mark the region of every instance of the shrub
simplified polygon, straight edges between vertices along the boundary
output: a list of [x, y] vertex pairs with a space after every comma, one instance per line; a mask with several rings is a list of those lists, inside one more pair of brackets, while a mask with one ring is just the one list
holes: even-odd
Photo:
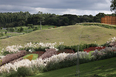
[[0, 36], [0, 37], [4, 35], [1, 31]]
[[3, 55], [12, 54], [12, 52], [4, 51], [2, 53]]
[[66, 49], [64, 48], [67, 46], [64, 45], [60, 45], [56, 48], [60, 50]]
[[1, 31], [3, 28], [4, 27], [0, 27]]
[[12, 28], [7, 28], [7, 31], [14, 32], [14, 29]]
[[7, 31], [5, 31], [5, 34], [7, 34]]
[[13, 71], [9, 73], [3, 73], [3, 75], [1, 76], [6, 77], [20, 77], [18, 76], [16, 71]]
[[22, 32], [24, 30], [21, 26], [18, 30], [18, 32]]
[[38, 27], [34, 27], [33, 31], [38, 30]]
[[97, 60], [101, 59], [105, 59], [109, 58], [114, 57], [116, 56], [116, 48], [114, 47], [106, 47], [106, 48], [99, 51], [95, 50], [96, 51], [92, 52], [92, 56], [94, 56], [94, 59]]
[[34, 48], [35, 51], [44, 51], [45, 53], [45, 49], [49, 47], [44, 48], [46, 47], [37, 47], [39, 48]]
[[72, 48], [76, 53], [78, 49], [78, 47], [79, 45], [79, 51], [83, 51], [85, 49], [91, 47], [95, 47], [99, 45], [96, 44], [82, 44], [78, 45], [71, 46], [71, 50]]
[[2, 60], [0, 58], [0, 66], [2, 64]]
[[20, 77], [22, 76], [23, 77], [30, 76], [34, 74], [32, 70], [30, 68], [24, 67], [19, 67], [17, 71], [17, 75]]
[[[59, 55], [55, 55], [49, 58], [45, 59], [46, 61], [49, 60], [47, 63], [46, 67], [47, 68], [43, 70], [45, 71], [48, 71], [61, 68], [68, 67], [74, 65], [78, 64], [77, 63], [77, 53], [72, 54], [64, 53], [60, 53]], [[84, 52], [79, 52], [79, 57], [80, 63], [83, 63], [91, 61], [91, 58], [90, 58], [88, 53]], [[56, 66], [57, 66], [57, 67], [56, 68]]]
[[[31, 61], [27, 59], [22, 60], [14, 63], [14, 64], [9, 63], [5, 65], [0, 67], [1, 71], [0, 69], [0, 73], [9, 72], [13, 71], [11, 70], [18, 71], [17, 69], [21, 67], [23, 67], [30, 68], [33, 72], [37, 71], [38, 68], [39, 72], [47, 71], [60, 68], [71, 66], [76, 64], [77, 60], [78, 56], [77, 58], [77, 53], [71, 53], [73, 54], [67, 53], [59, 53], [61, 54], [51, 56], [51, 57], [43, 59], [43, 60], [40, 58], [35, 60], [31, 60]], [[79, 56], [79, 59], [82, 61], [79, 63], [83, 63], [91, 61], [90, 55], [86, 52], [78, 52]], [[10, 68], [7, 67], [8, 65], [9, 67]], [[20, 71], [19, 72], [21, 75]]]
[[104, 27], [110, 29], [116, 29], [116, 26], [112, 26], [107, 24], [95, 23], [84, 23], [79, 25], [90, 26], [94, 25], [97, 26]]
[[33, 24], [28, 24], [27, 23], [28, 29], [33, 28]]
[[34, 71], [33, 73], [32, 69], [25, 67], [19, 67], [17, 71], [13, 71], [9, 73], [5, 73], [4, 72], [3, 77], [25, 77], [34, 75]]

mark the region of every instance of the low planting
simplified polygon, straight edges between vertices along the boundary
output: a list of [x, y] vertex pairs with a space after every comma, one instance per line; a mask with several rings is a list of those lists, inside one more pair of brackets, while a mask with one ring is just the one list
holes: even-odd
[[[114, 58], [112, 58], [103, 60], [95, 61], [87, 63], [81, 64], [80, 63], [79, 68], [80, 74], [79, 72], [79, 77], [116, 77], [116, 67], [115, 69], [116, 65], [116, 57]], [[28, 76], [31, 77], [78, 77], [78, 75], [76, 71], [78, 71], [77, 67], [78, 69], [78, 66], [76, 65], [74, 66], [73, 66], [65, 68], [55, 70], [41, 73], [39, 73], [33, 76]]]
[[16, 53], [20, 51], [21, 50], [26, 50], [28, 52], [40, 51], [44, 51], [45, 53], [45, 49], [55, 48], [58, 52], [58, 50], [69, 49], [74, 50], [74, 52], [77, 52], [78, 48], [79, 45], [79, 51], [82, 51], [87, 48], [92, 47], [96, 47], [99, 45], [95, 44], [84, 44], [69, 46], [63, 45], [63, 42], [59, 42], [59, 44], [55, 43], [57, 42], [51, 43], [41, 43], [43, 42], [37, 43], [33, 43], [31, 42], [24, 45], [25, 46], [20, 45], [16, 45], [8, 46], [7, 47], [2, 49], [1, 53], [4, 55], [12, 53]]
[[110, 29], [116, 29], [116, 26], [115, 25], [111, 25], [100, 23], [83, 23], [79, 25], [90, 26], [94, 26], [92, 25], [97, 26], [98, 26]]
[[94, 56], [94, 59], [97, 60], [105, 59], [113, 57], [116, 57], [116, 47], [106, 47], [106, 48], [99, 50], [101, 51], [95, 50], [95, 52], [92, 52], [91, 55]]
[[[39, 73], [40, 72], [49, 71], [55, 69], [66, 67], [71, 66], [76, 64], [77, 57], [77, 53], [72, 54], [66, 53], [61, 53], [57, 55], [53, 55], [52, 57], [48, 58], [47, 58], [43, 60], [40, 58], [41, 59], [31, 60], [31, 61], [27, 59], [22, 60], [14, 63], [14, 64], [9, 63], [0, 67], [0, 73], [8, 73], [12, 71], [17, 71], [19, 67], [27, 67], [33, 69], [33, 72], [37, 72], [37, 71], [34, 70], [38, 70]], [[88, 53], [86, 52], [79, 52], [79, 59], [81, 60], [80, 64], [81, 63], [87, 62], [91, 59]]]
[[[26, 50], [28, 52], [41, 51], [45, 51], [46, 48], [54, 48], [56, 44], [56, 42], [54, 43], [41, 43], [43, 42], [37, 43], [33, 43], [31, 42], [24, 45], [25, 46], [17, 45], [7, 46], [7, 47], [2, 49], [1, 53], [4, 55], [12, 53], [16, 53], [20, 51], [21, 50]], [[55, 49], [57, 50], [56, 47]]]
[[[0, 67], [0, 71], [1, 75], [6, 75], [7, 73], [10, 75], [8, 76], [17, 74], [21, 71], [17, 71], [21, 68], [23, 69], [27, 68], [30, 69], [31, 75], [42, 72], [44, 72], [57, 69], [67, 67], [72, 66], [77, 64], [77, 58], [79, 58], [79, 63], [81, 64], [86, 63], [92, 61], [98, 60], [105, 59], [113, 57], [116, 57], [116, 47], [95, 47], [99, 45], [94, 44], [87, 44], [79, 45], [80, 50], [83, 50], [78, 52], [77, 51], [78, 45], [76, 46], [65, 46], [61, 43], [58, 45], [55, 44], [57, 43], [28, 43], [23, 46], [18, 45], [16, 46], [11, 46], [11, 50], [10, 47], [6, 47], [6, 49], [3, 49], [2, 53], [4, 54], [4, 51], [11, 53], [15, 53], [20, 52], [21, 49], [27, 50], [27, 53], [31, 53], [35, 51], [35, 49], [38, 49], [38, 53], [39, 52], [39, 48], [48, 49], [53, 49], [58, 52], [58, 51], [66, 49], [70, 49], [74, 50], [75, 53], [64, 53], [64, 52], [57, 54], [52, 55], [51, 57], [47, 57], [43, 59], [41, 57], [33, 60], [34, 56], [33, 54], [30, 54], [24, 57], [25, 59], [22, 60], [14, 63], [15, 64], [9, 63], [5, 64]], [[87, 48], [91, 50], [90, 48], [92, 48], [93, 46], [95, 51], [94, 51], [90, 53], [89, 53], [85, 51], [84, 53], [84, 49], [88, 49]], [[30, 72], [29, 74], [25, 73], [24, 76], [30, 76]], [[116, 42], [111, 40], [110, 40], [110, 42]], [[47, 53], [50, 51], [46, 51]], [[20, 74], [22, 73], [23, 76], [23, 72], [20, 73]], [[17, 50], [17, 51], [14, 50], [18, 49]], [[18, 46], [20, 47], [17, 47]]]
[[83, 50], [86, 52], [91, 52], [89, 51], [99, 50], [97, 51], [104, 49], [106, 47], [100, 46], [98, 47], [90, 47]]

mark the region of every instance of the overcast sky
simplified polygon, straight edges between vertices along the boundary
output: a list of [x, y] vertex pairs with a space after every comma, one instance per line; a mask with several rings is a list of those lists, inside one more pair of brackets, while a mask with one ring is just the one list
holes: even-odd
[[111, 3], [109, 2], [112, 0], [0, 0], [0, 12], [18, 12], [22, 11], [25, 12], [27, 11], [33, 14], [35, 14], [39, 12], [40, 11], [44, 13], [52, 13], [60, 15], [67, 14], [86, 15], [84, 14], [89, 15], [95, 15], [99, 13], [103, 13], [108, 14], [114, 13], [110, 11], [110, 7]]

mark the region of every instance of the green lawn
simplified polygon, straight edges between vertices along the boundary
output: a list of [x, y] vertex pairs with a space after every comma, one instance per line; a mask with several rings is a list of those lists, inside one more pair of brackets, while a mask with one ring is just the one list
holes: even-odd
[[38, 58], [38, 54], [29, 54], [23, 57], [24, 58], [25, 58], [31, 55], [33, 55], [33, 56], [32, 60], [34, 60]]
[[[79, 65], [80, 75], [79, 73], [80, 77], [92, 77], [90, 76], [95, 77], [116, 77], [116, 57], [114, 58], [113, 58], [102, 60], [92, 62], [81, 64]], [[36, 74], [38, 75], [32, 76], [28, 76], [31, 77], [78, 77], [76, 76], [75, 76], [77, 68], [77, 66], [71, 66], [73, 67], [64, 68], [60, 69], [47, 72]], [[93, 75], [99, 75], [97, 76], [91, 76]]]

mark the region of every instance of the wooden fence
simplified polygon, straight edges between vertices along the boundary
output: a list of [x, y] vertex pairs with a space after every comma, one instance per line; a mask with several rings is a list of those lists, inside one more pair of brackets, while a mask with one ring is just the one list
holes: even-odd
[[106, 16], [101, 18], [101, 23], [103, 23], [107, 24], [116, 25], [116, 16]]

